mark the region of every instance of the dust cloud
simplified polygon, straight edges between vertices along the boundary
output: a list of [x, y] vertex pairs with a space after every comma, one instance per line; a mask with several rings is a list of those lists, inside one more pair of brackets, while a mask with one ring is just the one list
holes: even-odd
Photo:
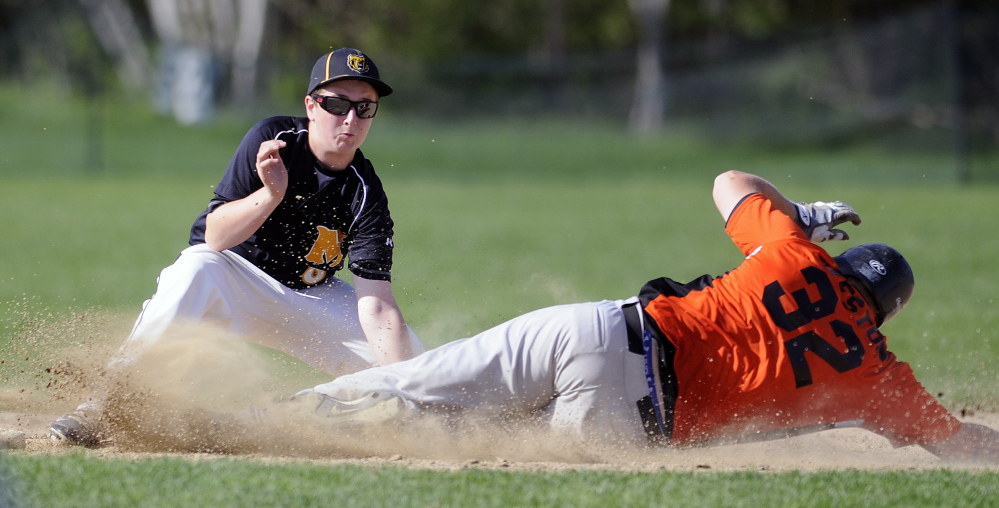
[[[107, 430], [105, 447], [88, 452], [108, 457], [169, 453], [195, 458], [224, 453], [271, 460], [355, 461], [364, 464], [396, 464], [424, 468], [492, 467], [551, 471], [585, 468], [605, 468], [628, 471], [825, 470], [837, 469], [902, 470], [944, 467], [935, 457], [918, 447], [892, 448], [884, 438], [859, 429], [841, 429], [767, 442], [688, 449], [648, 449], [612, 448], [549, 433], [541, 422], [497, 421], [471, 415], [427, 415], [393, 418], [377, 424], [347, 426], [316, 416], [287, 397], [310, 386], [266, 350], [204, 325], [173, 330], [126, 369], [116, 371], [105, 368], [129, 330], [130, 318], [92, 311], [54, 320], [43, 315], [17, 322], [9, 341], [1, 346], [0, 367], [5, 387], [0, 393], [0, 428], [22, 430], [28, 437], [26, 453], [60, 453], [63, 448], [47, 438], [48, 423], [100, 390], [108, 395], [103, 420]], [[999, 427], [999, 414], [964, 414], [963, 420]]]

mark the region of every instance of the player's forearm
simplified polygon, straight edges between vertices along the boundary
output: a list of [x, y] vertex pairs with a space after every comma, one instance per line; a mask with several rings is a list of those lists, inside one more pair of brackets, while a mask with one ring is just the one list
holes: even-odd
[[389, 329], [382, 329], [365, 332], [368, 339], [372, 346], [379, 364], [383, 366], [403, 361], [410, 359], [414, 356], [406, 328], [403, 326]]
[[358, 299], [358, 308], [360, 324], [369, 342], [380, 365], [386, 365], [410, 359], [413, 355], [408, 329], [401, 312], [393, 302], [387, 302], [377, 297], [369, 296]]
[[924, 448], [942, 459], [952, 461], [969, 461], [978, 463], [999, 464], [999, 432], [985, 426], [966, 422], [955, 435], [942, 442], [930, 445], [923, 445]]
[[206, 220], [205, 240], [207, 245], [214, 250], [221, 251], [230, 248], [243, 242], [259, 228], [280, 203], [283, 196], [277, 195], [271, 192], [266, 188], [262, 188], [244, 198], [224, 204], [207, 215]]

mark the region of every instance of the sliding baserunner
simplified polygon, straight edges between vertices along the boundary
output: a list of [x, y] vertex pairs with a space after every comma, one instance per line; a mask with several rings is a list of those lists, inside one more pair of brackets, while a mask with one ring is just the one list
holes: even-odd
[[557, 306], [528, 313], [475, 336], [450, 343], [408, 361], [354, 373], [302, 392], [292, 399], [333, 423], [378, 419], [377, 408], [400, 407], [408, 415], [439, 411], [454, 414], [469, 411], [501, 418], [541, 418], [553, 428], [598, 443], [616, 445], [690, 445], [718, 443], [733, 435], [777, 436], [842, 424], [858, 426], [886, 437], [895, 446], [918, 445], [945, 459], [998, 461], [999, 432], [985, 426], [960, 422], [921, 386], [910, 367], [891, 354], [881, 327], [907, 305], [915, 284], [910, 266], [897, 250], [882, 244], [859, 245], [833, 258], [817, 242], [849, 238], [837, 225], [861, 220], [850, 206], [840, 202], [793, 203], [761, 177], [731, 170], [716, 177], [712, 196], [732, 240], [746, 257], [738, 267], [719, 277], [704, 276], [685, 284], [664, 277], [647, 283], [636, 298]]

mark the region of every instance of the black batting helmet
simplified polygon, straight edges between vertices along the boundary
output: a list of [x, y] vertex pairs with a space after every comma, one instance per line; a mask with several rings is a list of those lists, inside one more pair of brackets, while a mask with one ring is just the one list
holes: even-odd
[[908, 303], [914, 288], [914, 277], [910, 266], [903, 256], [892, 247], [882, 244], [865, 244], [848, 249], [835, 259], [842, 274], [859, 280], [871, 294], [875, 301], [871, 302], [876, 311], [876, 324], [881, 326], [894, 316]]

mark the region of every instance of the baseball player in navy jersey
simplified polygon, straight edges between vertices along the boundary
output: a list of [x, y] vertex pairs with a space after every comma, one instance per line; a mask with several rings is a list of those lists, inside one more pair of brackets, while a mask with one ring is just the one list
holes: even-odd
[[[155, 295], [146, 302], [127, 342], [111, 361], [112, 369], [124, 368], [176, 323], [211, 321], [247, 339], [290, 354], [334, 376], [408, 359], [423, 351], [423, 345], [407, 325], [392, 293], [393, 225], [386, 195], [371, 163], [360, 151], [382, 98], [393, 92], [369, 57], [355, 49], [342, 48], [322, 56], [315, 63], [304, 100], [306, 117], [272, 117], [259, 122], [244, 136], [206, 209], [195, 221], [190, 234], [190, 246], [160, 275]], [[54, 439], [91, 446], [101, 443], [102, 394], [97, 394], [73, 412], [54, 421], [49, 432]], [[353, 287], [334, 275], [345, 266], [353, 273]]]
[[685, 284], [664, 277], [648, 282], [635, 298], [557, 306], [525, 314], [470, 338], [452, 342], [407, 361], [350, 374], [296, 394], [286, 406], [292, 416], [304, 413], [315, 423], [343, 430], [353, 425], [376, 422], [394, 424], [427, 412], [452, 414], [467, 411], [498, 420], [542, 420], [555, 431], [582, 438], [592, 446], [705, 445], [742, 437], [773, 437], [841, 426], [858, 426], [887, 438], [895, 446], [919, 445], [941, 458], [999, 463], [999, 432], [988, 427], [958, 421], [916, 381], [912, 369], [889, 351], [881, 327], [907, 304], [915, 286], [911, 268], [899, 252], [881, 243], [856, 246], [833, 258], [816, 242], [847, 239], [847, 233], [834, 227], [846, 222], [861, 223], [853, 208], [841, 202], [792, 203], [762, 178], [732, 170], [716, 177], [712, 195], [730, 236], [746, 257], [739, 266], [719, 277], [704, 276]]

